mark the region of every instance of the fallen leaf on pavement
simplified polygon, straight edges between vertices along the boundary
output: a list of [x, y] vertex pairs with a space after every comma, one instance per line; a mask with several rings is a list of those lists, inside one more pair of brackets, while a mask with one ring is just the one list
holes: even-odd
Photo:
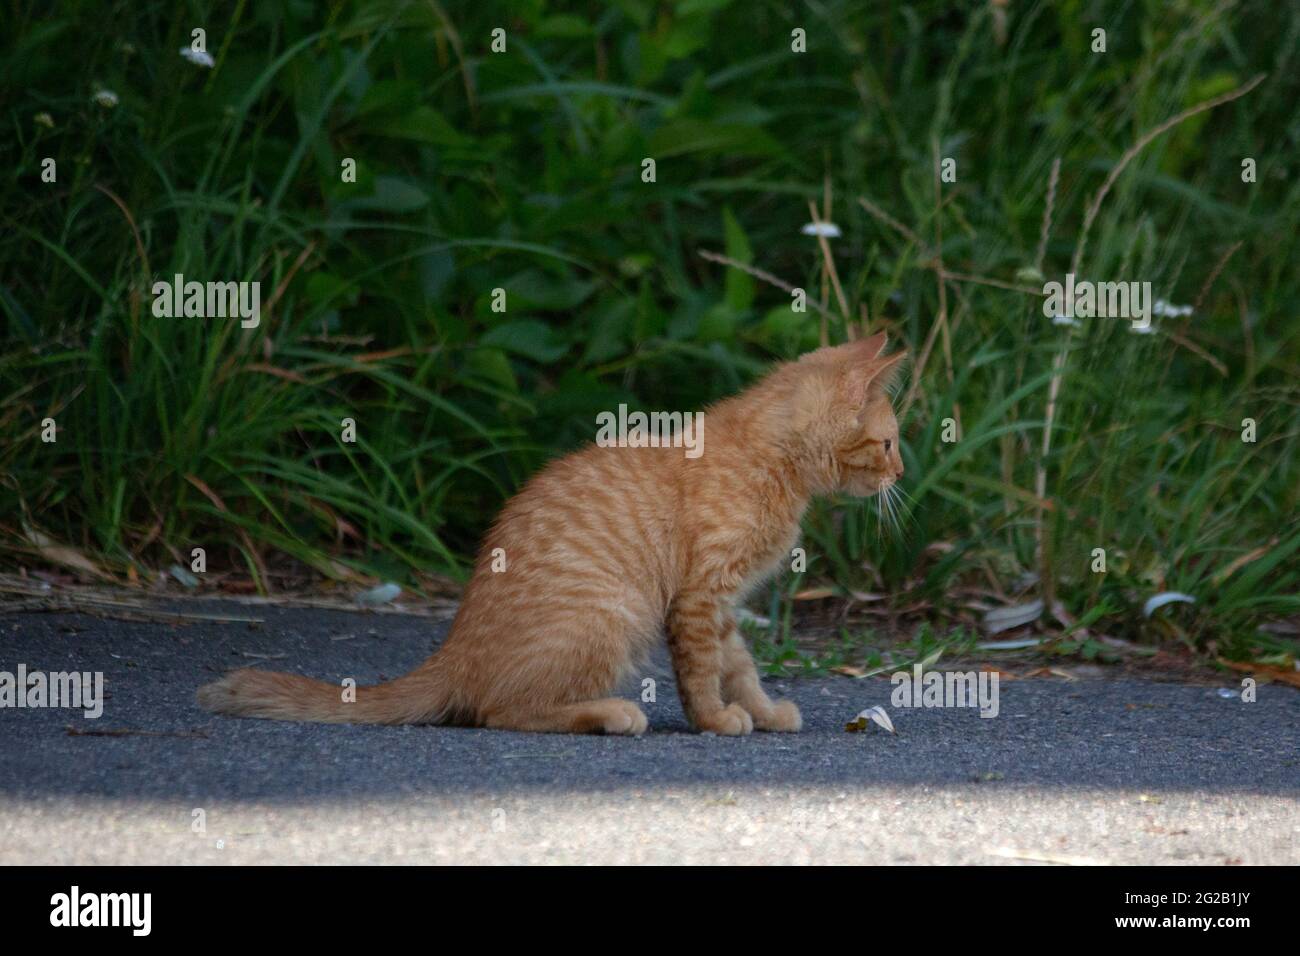
[[1196, 597], [1183, 592], [1161, 592], [1148, 599], [1144, 604], [1143, 613], [1145, 617], [1150, 618], [1155, 611], [1164, 606], [1171, 603], [1196, 603]]
[[861, 732], [867, 730], [871, 723], [875, 723], [891, 733], [896, 733], [888, 714], [882, 706], [877, 706], [861, 711], [854, 720], [849, 722], [845, 728], [847, 732]]
[[828, 669], [832, 672], [852, 677], [861, 677], [865, 676], [867, 672], [864, 668], [847, 665], [837, 665]]
[[28, 528], [28, 539], [37, 549], [42, 558], [54, 564], [86, 573], [96, 578], [111, 580], [113, 577], [80, 552], [70, 546], [58, 544], [41, 532]]
[[1231, 661], [1220, 657], [1218, 662], [1235, 671], [1250, 674], [1271, 681], [1277, 681], [1300, 689], [1300, 672], [1293, 669], [1289, 670], [1278, 666]]
[[984, 627], [987, 633], [995, 634], [1031, 623], [1041, 616], [1043, 609], [1043, 601], [1035, 600], [1026, 603], [999, 608], [988, 612], [984, 616]]

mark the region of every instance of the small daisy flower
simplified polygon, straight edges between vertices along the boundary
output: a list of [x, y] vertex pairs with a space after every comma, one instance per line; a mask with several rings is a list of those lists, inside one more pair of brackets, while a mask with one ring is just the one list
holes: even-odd
[[116, 107], [120, 101], [117, 94], [110, 90], [103, 88], [98, 88], [92, 96], [93, 101], [102, 107], [109, 109]]
[[801, 232], [804, 235], [817, 237], [838, 238], [841, 234], [839, 227], [833, 223], [825, 222], [818, 223], [809, 223], [802, 227]]
[[179, 52], [182, 57], [194, 65], [206, 68], [212, 68], [215, 63], [214, 59], [208, 52], [200, 50], [196, 50], [191, 47], [182, 47]]
[[1178, 306], [1161, 299], [1155, 302], [1152, 310], [1154, 314], [1169, 317], [1190, 316], [1192, 313], [1192, 305]]

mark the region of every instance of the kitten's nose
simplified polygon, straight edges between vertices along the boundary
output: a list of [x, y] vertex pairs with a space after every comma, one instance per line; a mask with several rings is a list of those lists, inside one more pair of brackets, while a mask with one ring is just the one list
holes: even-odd
[[902, 479], [904, 472], [904, 466], [900, 463], [897, 467], [895, 471], [895, 479]]

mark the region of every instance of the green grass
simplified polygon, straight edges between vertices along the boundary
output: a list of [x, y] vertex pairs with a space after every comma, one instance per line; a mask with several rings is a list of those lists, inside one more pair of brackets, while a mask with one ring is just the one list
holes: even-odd
[[910, 670], [914, 664], [921, 664], [923, 669], [930, 668], [946, 654], [966, 659], [977, 653], [978, 635], [959, 626], [942, 634], [923, 622], [911, 636], [902, 639], [896, 634], [882, 633], [869, 629], [841, 628], [833, 639], [813, 640], [786, 627], [765, 628], [754, 626], [747, 627], [752, 640], [753, 651], [761, 673], [781, 677], [806, 676], [824, 676], [835, 673], [864, 678]]
[[[417, 568], [458, 576], [498, 505], [550, 457], [591, 439], [596, 413], [619, 404], [688, 410], [741, 387], [769, 364], [818, 344], [821, 317], [792, 311], [786, 292], [698, 255], [710, 249], [774, 274], [826, 303], [833, 340], [847, 333], [837, 294], [824, 286], [822, 252], [799, 229], [828, 194], [841, 237], [830, 242], [850, 317], [867, 317], [928, 361], [902, 389], [910, 517], [899, 534], [882, 534], [872, 504], [823, 502], [808, 519], [809, 576], [941, 608], [964, 586], [1000, 590], [1042, 566], [1067, 612], [1117, 636], [1171, 639], [1233, 653], [1277, 646], [1259, 625], [1300, 611], [1297, 442], [1300, 438], [1297, 122], [1300, 10], [1270, 3], [1067, 2], [1012, 5], [1002, 43], [989, 4], [742, 3], [717, 0], [551, 5], [370, 2], [190, 4], [70, 2], [57, 6], [14, 0], [0, 47], [0, 367], [0, 548], [5, 564], [40, 565], [34, 532], [84, 552], [115, 578], [157, 571], [205, 546], [212, 568], [241, 570], [266, 587], [284, 555], [334, 577], [351, 570], [411, 583]], [[957, 278], [936, 280], [935, 251], [949, 272], [1032, 288], [1071, 269], [1087, 278], [1151, 281], [1156, 297], [1199, 308], [1143, 337], [1120, 321], [1093, 319], [1071, 336], [1043, 316], [1038, 295]], [[256, 331], [229, 321], [153, 317], [151, 283], [173, 276], [261, 282], [264, 316]], [[1153, 139], [1123, 168], [1085, 234], [1085, 210], [1126, 150], [1166, 119], [1262, 75], [1260, 86]], [[1040, 453], [1054, 359], [1067, 348], [1048, 458]], [[197, 68], [176, 53], [201, 25], [216, 69]], [[1198, 596], [1145, 621], [1141, 602], [1163, 588]], [[1038, 467], [1046, 474], [1043, 560], [1038, 551]], [[936, 183], [936, 158], [957, 160], [956, 183]], [[792, 29], [807, 30], [808, 53], [789, 52]], [[40, 441], [43, 418], [57, 419], [58, 443]], [[507, 52], [489, 51], [493, 28], [507, 29]], [[1107, 29], [1108, 52], [1090, 51], [1093, 28]], [[1089, 571], [1095, 547], [1107, 550], [1107, 574]], [[1257, 420], [1258, 441], [1241, 441], [1241, 419]], [[57, 160], [57, 183], [41, 182], [43, 158]], [[656, 158], [657, 182], [641, 181], [642, 158]], [[117, 93], [114, 109], [91, 101], [99, 87]], [[790, 605], [788, 580], [770, 592], [778, 608]], [[1258, 182], [1242, 182], [1242, 158], [1256, 160]], [[357, 183], [340, 180], [343, 159], [357, 160]], [[945, 418], [959, 423], [960, 441], [942, 441]], [[1059, 158], [1059, 180], [1047, 218], [1049, 178]], [[857, 203], [859, 196], [887, 213], [899, 230]], [[507, 312], [492, 311], [494, 289], [507, 290]], [[357, 442], [341, 440], [343, 419], [356, 421]]]

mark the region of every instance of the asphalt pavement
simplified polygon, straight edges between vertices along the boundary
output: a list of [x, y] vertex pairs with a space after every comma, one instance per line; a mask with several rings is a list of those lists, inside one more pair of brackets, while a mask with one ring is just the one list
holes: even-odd
[[[977, 864], [1300, 863], [1300, 692], [1263, 684], [1250, 704], [1215, 687], [1132, 680], [1011, 680], [1000, 683], [998, 717], [987, 719], [971, 708], [891, 708], [888, 680], [838, 677], [771, 681], [770, 694], [794, 699], [803, 710], [804, 732], [725, 738], [689, 733], [664, 659], [627, 687], [628, 699], [641, 699], [641, 677], [654, 679], [655, 700], [643, 702], [651, 730], [641, 738], [536, 735], [471, 729], [292, 724], [216, 717], [197, 708], [195, 688], [232, 667], [260, 666], [364, 683], [399, 675], [425, 657], [446, 627], [420, 617], [258, 606], [218, 601], [183, 606], [220, 616], [259, 618], [259, 623], [124, 621], [70, 613], [0, 613], [0, 672], [103, 672], [105, 699], [97, 720], [69, 708], [0, 708], [0, 865], [43, 863], [972, 863]], [[844, 725], [865, 707], [885, 705], [897, 732], [846, 733]]]

